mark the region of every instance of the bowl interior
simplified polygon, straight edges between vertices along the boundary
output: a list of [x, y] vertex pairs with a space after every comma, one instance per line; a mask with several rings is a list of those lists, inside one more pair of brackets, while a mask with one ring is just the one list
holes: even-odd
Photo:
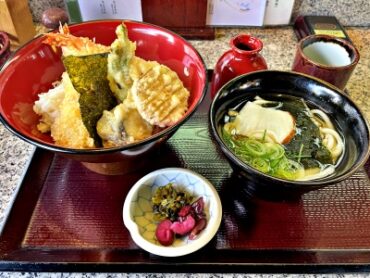
[[[44, 37], [40, 36], [27, 44], [16, 52], [8, 63], [4, 65], [0, 77], [0, 113], [5, 124], [15, 133], [30, 142], [43, 145], [55, 146], [50, 135], [40, 133], [37, 129], [38, 117], [32, 110], [34, 101], [38, 99], [38, 94], [49, 90], [54, 82], [60, 78], [64, 68], [60, 58], [61, 52], [55, 53], [49, 46], [42, 43]], [[202, 99], [207, 81], [206, 71], [203, 61], [195, 49], [185, 40], [176, 34], [156, 26], [139, 22], [125, 21], [130, 40], [135, 41], [137, 46], [136, 55], [147, 60], [154, 60], [166, 65], [177, 73], [187, 89], [190, 91], [189, 108], [185, 118], [192, 113]], [[98, 43], [110, 45], [116, 37], [115, 29], [123, 21], [117, 20], [106, 20], [101, 21], [94, 21], [71, 25], [70, 30], [73, 35], [94, 38]]]
[[294, 187], [300, 184], [322, 185], [339, 181], [350, 175], [368, 159], [369, 155], [369, 128], [366, 120], [359, 109], [350, 98], [330, 84], [310, 77], [306, 75], [291, 72], [275, 71], [262, 71], [238, 77], [226, 84], [219, 92], [213, 101], [210, 112], [210, 119], [213, 132], [224, 153], [238, 168], [242, 169], [250, 174], [260, 176], [270, 180], [280, 180], [266, 175], [250, 167], [237, 158], [226, 146], [221, 138], [221, 129], [224, 122], [224, 118], [228, 110], [243, 102], [251, 101], [257, 96], [267, 99], [286, 98], [296, 97], [304, 99], [309, 106], [319, 108], [331, 118], [337, 130], [342, 134], [345, 141], [345, 151], [344, 156], [338, 165], [334, 174], [325, 178], [309, 181], [295, 182], [293, 181], [281, 180], [286, 187]]
[[[215, 188], [206, 180], [193, 172], [183, 169], [169, 168], [155, 171], [142, 178], [131, 190], [126, 199], [124, 207], [123, 216], [126, 227], [128, 228], [135, 242], [144, 249], [152, 253], [165, 256], [177, 256], [187, 254], [195, 251], [203, 246], [210, 241], [217, 231], [221, 221], [222, 212], [221, 203]], [[155, 236], [155, 231], [158, 223], [154, 220], [153, 215], [151, 198], [158, 187], [168, 184], [170, 182], [174, 183], [177, 189], [181, 189], [194, 196], [194, 200], [200, 197], [203, 197], [205, 204], [204, 210], [206, 214], [207, 222], [206, 228], [199, 234], [197, 239], [193, 240], [189, 240], [187, 236], [176, 238], [174, 242], [170, 247], [162, 246], [157, 240]]]

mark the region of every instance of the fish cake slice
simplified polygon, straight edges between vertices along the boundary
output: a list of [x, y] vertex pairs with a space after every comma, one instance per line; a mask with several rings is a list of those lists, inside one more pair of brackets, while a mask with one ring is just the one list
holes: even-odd
[[134, 82], [131, 92], [139, 112], [144, 119], [152, 125], [156, 125], [160, 127], [164, 127], [172, 125], [182, 118], [188, 108], [188, 99], [190, 94], [188, 90], [184, 87], [182, 82], [174, 71], [163, 65], [158, 64], [154, 66], [139, 79]]

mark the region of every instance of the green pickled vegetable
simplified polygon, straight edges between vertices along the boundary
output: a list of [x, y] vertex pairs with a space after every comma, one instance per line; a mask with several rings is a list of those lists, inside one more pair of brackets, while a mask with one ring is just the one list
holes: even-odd
[[184, 191], [176, 190], [172, 182], [167, 184], [167, 185], [159, 187], [157, 189], [152, 197], [153, 209], [154, 215], [156, 220], [160, 220], [169, 219], [173, 221], [177, 219], [177, 215], [180, 209], [186, 205], [191, 204], [193, 197]]
[[100, 118], [104, 110], [111, 110], [117, 103], [115, 98], [111, 92], [107, 78], [107, 53], [98, 54], [83, 56], [70, 56], [62, 57], [63, 63], [69, 75], [73, 85], [76, 90], [80, 95], [79, 101], [82, 120], [90, 135], [94, 139], [96, 147], [101, 146], [101, 140], [96, 131], [96, 123]]

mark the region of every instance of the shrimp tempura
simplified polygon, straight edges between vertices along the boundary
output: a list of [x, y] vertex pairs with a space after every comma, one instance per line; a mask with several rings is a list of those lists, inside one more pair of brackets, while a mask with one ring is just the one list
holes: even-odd
[[61, 47], [63, 56], [81, 56], [94, 54], [105, 53], [110, 51], [110, 46], [106, 46], [101, 44], [96, 43], [95, 40], [92, 40], [86, 37], [77, 37], [71, 34], [67, 24], [59, 27], [59, 33], [45, 33], [46, 38], [43, 43], [50, 45], [55, 51], [57, 47]]

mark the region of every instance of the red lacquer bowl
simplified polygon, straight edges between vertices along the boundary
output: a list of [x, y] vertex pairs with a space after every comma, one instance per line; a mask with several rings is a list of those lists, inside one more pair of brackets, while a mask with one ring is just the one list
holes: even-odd
[[[103, 171], [101, 163], [107, 164], [118, 163], [118, 169], [114, 169], [116, 165], [108, 173], [120, 173], [130, 170], [131, 165], [122, 165], [122, 161], [134, 160], [133, 164], [137, 166], [137, 160], [143, 161], [140, 156], [144, 155], [169, 138], [195, 111], [203, 99], [206, 91], [207, 77], [205, 64], [198, 52], [185, 39], [166, 29], [153, 25], [139, 22], [125, 21], [130, 40], [135, 41], [137, 46], [136, 55], [147, 60], [154, 60], [166, 65], [177, 73], [187, 89], [190, 91], [189, 108], [186, 114], [179, 122], [144, 140], [133, 144], [113, 148], [75, 149], [66, 148], [55, 145], [50, 135], [38, 132], [36, 127], [39, 118], [33, 111], [32, 107], [40, 92], [45, 92], [51, 88], [54, 81], [59, 80], [64, 69], [60, 55], [53, 52], [49, 46], [42, 43], [44, 36], [37, 37], [14, 53], [8, 62], [3, 67], [0, 77], [0, 117], [5, 126], [13, 133], [24, 140], [36, 146], [62, 154], [87, 163], [85, 165], [92, 170], [106, 173], [107, 165], [103, 165]], [[121, 24], [122, 20], [102, 20], [70, 25], [70, 30], [73, 35], [95, 38], [96, 42], [107, 45], [111, 44], [116, 37], [115, 32], [116, 27]]]

